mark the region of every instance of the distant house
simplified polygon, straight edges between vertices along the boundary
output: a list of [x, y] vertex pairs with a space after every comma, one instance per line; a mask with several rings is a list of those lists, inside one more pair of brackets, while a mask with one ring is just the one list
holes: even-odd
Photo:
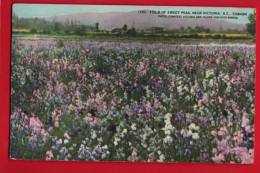
[[113, 33], [121, 34], [125, 32], [124, 31], [123, 28], [115, 28], [110, 31]]
[[146, 29], [146, 32], [154, 33], [158, 33], [166, 31], [166, 29], [162, 27], [153, 27]]

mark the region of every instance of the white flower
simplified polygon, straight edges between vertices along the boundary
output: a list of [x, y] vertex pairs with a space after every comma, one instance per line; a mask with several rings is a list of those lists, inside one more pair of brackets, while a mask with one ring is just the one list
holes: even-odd
[[183, 88], [182, 85], [179, 85], [177, 88], [177, 90], [180, 96], [181, 95], [184, 94], [182, 92]]
[[114, 145], [117, 146], [119, 141], [120, 141], [120, 138], [115, 137], [114, 141]]
[[199, 126], [195, 126], [194, 130], [197, 131], [199, 130]]
[[184, 90], [189, 91], [188, 87], [187, 86], [186, 84], [183, 89]]
[[206, 78], [208, 78], [214, 75], [214, 71], [212, 69], [208, 69], [206, 72]]
[[167, 136], [163, 139], [164, 141], [164, 143], [170, 143], [174, 140], [169, 136]]
[[147, 148], [147, 144], [145, 143], [140, 144], [145, 148]]
[[192, 130], [195, 126], [194, 122], [193, 124], [192, 122], [189, 126], [189, 129]]
[[123, 129], [123, 130], [120, 136], [123, 138], [127, 132], [127, 129]]
[[136, 124], [134, 123], [131, 125], [131, 128], [134, 132], [137, 128], [136, 127]]
[[101, 157], [103, 160], [106, 156], [106, 154], [103, 153]]
[[59, 145], [62, 144], [62, 139], [60, 139], [55, 143]]
[[191, 123], [189, 127], [190, 130], [194, 130], [197, 131], [199, 130], [199, 126], [197, 126], [193, 123]]
[[190, 100], [190, 96], [188, 94], [185, 98], [185, 100], [189, 101]]
[[101, 137], [97, 139], [98, 141], [98, 142], [102, 143], [103, 141], [102, 137]]
[[199, 133], [193, 133], [192, 136], [192, 138], [196, 140], [200, 138], [198, 134]]
[[108, 148], [107, 144], [106, 146], [105, 144], [102, 148], [105, 150], [109, 149]]
[[172, 117], [171, 113], [167, 113], [165, 116], [165, 119], [167, 119]]
[[64, 144], [67, 144], [69, 142], [68, 139], [65, 139], [64, 142]]
[[94, 130], [91, 135], [91, 139], [95, 139], [97, 136], [96, 132]]
[[163, 162], [165, 159], [165, 157], [162, 153], [159, 157], [158, 163], [159, 162]]
[[186, 134], [185, 133], [185, 130], [183, 128], [180, 133], [182, 135]]
[[203, 89], [206, 90], [207, 86], [207, 81], [205, 80], [204, 79], [202, 83], [203, 85]]
[[127, 129], [124, 129], [122, 133], [127, 133]]
[[197, 109], [197, 105], [196, 103], [193, 107], [193, 110], [196, 111]]
[[125, 90], [124, 95], [124, 99], [127, 100], [128, 96], [127, 97], [127, 92]]
[[187, 134], [187, 137], [189, 137], [194, 134], [192, 132], [190, 129]]
[[169, 130], [165, 130], [165, 134], [168, 135], [172, 134], [171, 133], [171, 131]]
[[255, 113], [255, 109], [252, 109], [251, 112], [253, 115]]

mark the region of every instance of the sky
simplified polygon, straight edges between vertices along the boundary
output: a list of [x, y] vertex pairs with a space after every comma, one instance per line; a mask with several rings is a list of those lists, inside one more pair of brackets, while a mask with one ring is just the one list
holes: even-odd
[[235, 20], [233, 18], [232, 20], [228, 19], [226, 20], [235, 23], [245, 24], [248, 23], [248, 15], [255, 12], [253, 8], [233, 8], [227, 7], [223, 8], [223, 7], [219, 8], [213, 7], [197, 7], [163, 6], [139, 6], [105, 5], [59, 5], [48, 4], [50, 5], [42, 4], [13, 4], [13, 13], [19, 17], [29, 18], [38, 17], [43, 17], [54, 16], [65, 15], [74, 13], [91, 12], [125, 12], [141, 10], [146, 9], [153, 10], [176, 11], [191, 11], [214, 12], [228, 12], [231, 14], [234, 12], [247, 13], [247, 15], [239, 16], [239, 18]]

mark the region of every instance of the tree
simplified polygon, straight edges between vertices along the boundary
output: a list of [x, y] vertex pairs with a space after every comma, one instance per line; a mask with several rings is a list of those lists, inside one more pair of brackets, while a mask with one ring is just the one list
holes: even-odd
[[30, 33], [35, 34], [37, 33], [37, 30], [34, 28], [33, 27], [30, 31]]
[[98, 21], [95, 25], [96, 32], [97, 31], [99, 31], [99, 25]]
[[181, 29], [180, 27], [178, 32], [182, 33], [186, 32], [184, 27], [182, 25]]
[[79, 35], [84, 35], [86, 28], [84, 25], [79, 25], [81, 26], [76, 26], [74, 29], [74, 34]]
[[136, 33], [137, 33], [135, 28], [134, 27], [130, 29], [127, 31], [127, 34], [132, 35], [136, 35]]
[[54, 32], [59, 33], [60, 31], [60, 26], [58, 22], [55, 22], [54, 25]]
[[248, 20], [249, 18], [249, 22], [250, 23], [246, 24], [246, 28], [248, 32], [252, 35], [255, 35], [256, 31], [256, 14], [254, 11], [254, 13], [249, 15]]
[[127, 29], [127, 25], [125, 24], [123, 27], [123, 31], [125, 31], [126, 33]]
[[206, 28], [205, 31], [206, 33], [210, 33], [212, 31], [208, 28]]

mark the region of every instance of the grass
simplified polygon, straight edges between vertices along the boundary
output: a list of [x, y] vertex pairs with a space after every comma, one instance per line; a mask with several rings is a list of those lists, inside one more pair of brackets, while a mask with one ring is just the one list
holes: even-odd
[[22, 28], [14, 28], [13, 27], [12, 32], [19, 33], [29, 33], [30, 31], [30, 29]]
[[[253, 45], [255, 44], [253, 39], [246, 39], [243, 37], [234, 38], [235, 34], [231, 34], [226, 36], [226, 38], [211, 38], [207, 37], [189, 38], [175, 38], [168, 36], [161, 36], [157, 35], [149, 36], [133, 36], [109, 34], [107, 35], [97, 35], [93, 34], [81, 36], [73, 35], [64, 35], [52, 34], [48, 35], [38, 34], [31, 35], [33, 34], [13, 34], [13, 38], [18, 38], [22, 37], [24, 39], [32, 40], [47, 39], [45, 38], [51, 39], [55, 39], [65, 41], [80, 41], [101, 42], [109, 42], [130, 43], [134, 43], [151, 44], [155, 43], [160, 44], [183, 44], [188, 45], [209, 44], [246, 44]], [[242, 35], [237, 35], [240, 36]]]

